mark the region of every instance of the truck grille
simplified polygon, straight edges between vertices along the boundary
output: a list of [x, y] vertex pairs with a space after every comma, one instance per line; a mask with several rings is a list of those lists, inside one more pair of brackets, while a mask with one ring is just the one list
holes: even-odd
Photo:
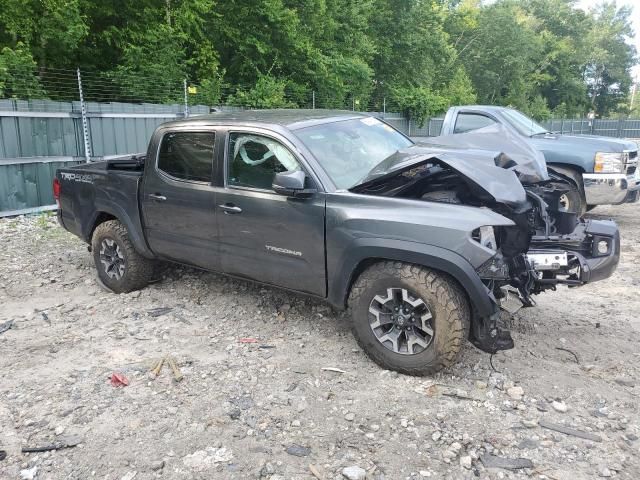
[[627, 155], [625, 164], [626, 166], [625, 170], [627, 175], [634, 175], [636, 171], [637, 167], [638, 157], [638, 150], [626, 152], [626, 156]]

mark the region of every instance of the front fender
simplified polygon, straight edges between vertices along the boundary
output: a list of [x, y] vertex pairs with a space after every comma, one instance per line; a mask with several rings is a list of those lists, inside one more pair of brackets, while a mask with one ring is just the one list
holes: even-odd
[[461, 256], [454, 252], [440, 247], [401, 240], [370, 238], [360, 238], [354, 240], [350, 247], [345, 250], [336, 264], [338, 266], [334, 272], [329, 272], [329, 300], [331, 304], [340, 309], [345, 309], [350, 287], [358, 271], [358, 267], [362, 262], [373, 259], [397, 261], [419, 265], [446, 273], [454, 278], [460, 284], [467, 294], [476, 315], [483, 317], [488, 317], [497, 311], [497, 306], [490, 297], [490, 292], [482, 282], [471, 264]]

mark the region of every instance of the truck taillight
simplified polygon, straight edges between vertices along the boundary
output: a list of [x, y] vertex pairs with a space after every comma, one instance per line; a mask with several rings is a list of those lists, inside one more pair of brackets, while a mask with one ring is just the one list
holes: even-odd
[[60, 206], [60, 201], [59, 203], [61, 188], [60, 182], [58, 178], [54, 178], [53, 183], [53, 195], [57, 205]]

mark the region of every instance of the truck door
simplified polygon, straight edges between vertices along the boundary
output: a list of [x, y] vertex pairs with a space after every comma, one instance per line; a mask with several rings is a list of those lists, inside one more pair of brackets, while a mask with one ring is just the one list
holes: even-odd
[[267, 283], [322, 296], [326, 294], [324, 235], [325, 215], [325, 195], [320, 191], [309, 198], [292, 198], [277, 194], [271, 189], [275, 173], [300, 169], [307, 173], [308, 181], [316, 187], [317, 181], [312, 179], [302, 160], [285, 138], [267, 132], [243, 130], [228, 132], [224, 169], [222, 173], [224, 182], [216, 197], [221, 265], [225, 273], [247, 277]]
[[146, 237], [152, 252], [165, 258], [214, 270], [219, 270], [219, 257], [217, 247], [217, 232], [214, 188], [211, 184], [214, 161], [215, 132], [179, 129], [165, 131], [160, 135], [156, 158], [147, 158], [141, 200]]

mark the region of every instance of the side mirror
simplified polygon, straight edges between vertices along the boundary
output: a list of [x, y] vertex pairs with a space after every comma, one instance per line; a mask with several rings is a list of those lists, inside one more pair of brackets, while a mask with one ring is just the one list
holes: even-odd
[[317, 191], [314, 189], [305, 189], [306, 174], [300, 170], [289, 171], [278, 173], [275, 176], [272, 185], [273, 190], [278, 194], [293, 197], [306, 197], [311, 195]]

